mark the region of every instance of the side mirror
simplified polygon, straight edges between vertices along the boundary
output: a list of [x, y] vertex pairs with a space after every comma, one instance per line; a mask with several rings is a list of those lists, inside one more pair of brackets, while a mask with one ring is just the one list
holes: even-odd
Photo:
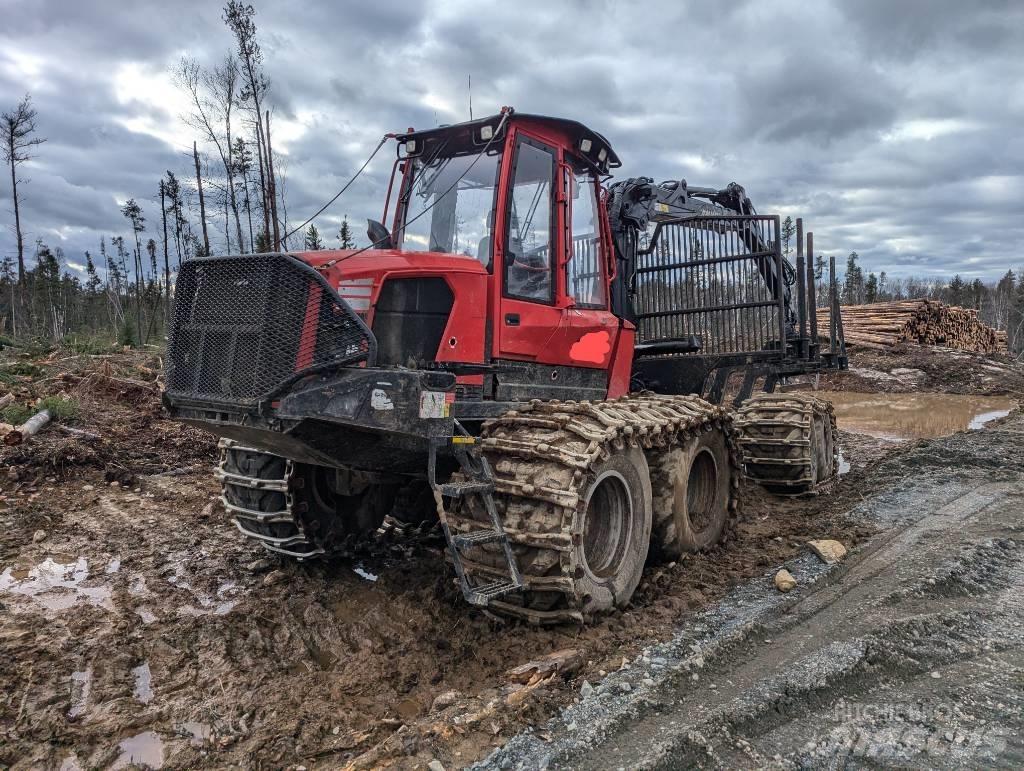
[[367, 236], [371, 244], [371, 248], [384, 249], [394, 249], [395, 247], [392, 236], [385, 225], [376, 220], [368, 219]]

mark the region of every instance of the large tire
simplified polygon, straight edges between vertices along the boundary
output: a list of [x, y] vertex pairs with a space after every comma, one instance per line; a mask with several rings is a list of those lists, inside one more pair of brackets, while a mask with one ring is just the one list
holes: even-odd
[[726, 534], [731, 512], [732, 470], [730, 452], [724, 432], [714, 431], [690, 438], [683, 446], [652, 457], [655, 530], [652, 547], [664, 559], [678, 559], [683, 553], [702, 551], [720, 542]]
[[[233, 483], [226, 476], [222, 488], [224, 501], [235, 516], [235, 520], [240, 530], [249, 537], [260, 541], [266, 545], [277, 544], [280, 551], [311, 556], [318, 552], [315, 545], [308, 541], [291, 516], [291, 500], [287, 490], [259, 488]], [[222, 442], [222, 466], [224, 471], [232, 474], [273, 483], [286, 482], [290, 470], [285, 458], [237, 446], [226, 446]], [[266, 519], [249, 518], [231, 506], [265, 515]]]
[[[511, 543], [526, 589], [490, 603], [491, 611], [541, 624], [584, 623], [605, 612], [628, 604], [640, 579], [650, 545], [653, 505], [648, 461], [685, 444], [693, 437], [716, 434], [722, 437], [730, 470], [735, 467], [726, 411], [695, 397], [642, 394], [601, 402], [537, 402], [484, 424], [480, 445], [495, 474], [495, 506]], [[501, 547], [491, 543], [463, 553], [463, 568], [474, 584], [507, 579], [508, 573]], [[447, 517], [454, 533], [467, 532], [489, 527], [489, 517], [481, 499], [470, 497], [459, 500]], [[735, 510], [731, 491], [727, 509]]]
[[[350, 494], [341, 494], [333, 483], [335, 470], [309, 464], [295, 463], [279, 456], [225, 442], [222, 446], [223, 496], [240, 529], [245, 535], [261, 542], [270, 550], [286, 556], [304, 559], [341, 550], [353, 537], [372, 532], [377, 529], [395, 501], [394, 486], [369, 484]], [[269, 487], [256, 487], [233, 480], [233, 475], [270, 483]]]
[[368, 484], [357, 492], [341, 493], [334, 484], [335, 469], [307, 464], [295, 464], [295, 477], [292, 484], [296, 515], [301, 521], [308, 536], [327, 554], [340, 551], [354, 538], [374, 532], [391, 510], [398, 492], [394, 485]]
[[583, 532], [579, 542], [573, 544], [573, 559], [584, 568], [575, 580], [574, 590], [581, 598], [580, 610], [586, 615], [596, 615], [616, 607], [624, 607], [630, 600], [641, 578], [650, 543], [652, 522], [652, 496], [649, 467], [642, 451], [636, 447], [612, 455], [597, 464], [583, 486], [585, 490], [581, 512], [582, 521], [572, 529]]
[[837, 427], [831, 403], [809, 394], [795, 392], [782, 394], [761, 394], [747, 401], [739, 409], [734, 423], [738, 432], [745, 475], [771, 492], [781, 495], [802, 495], [826, 492], [838, 478]]
[[[578, 502], [573, 511], [562, 551], [520, 543], [514, 546], [517, 563], [527, 578], [528, 590], [521, 594], [522, 607], [534, 612], [536, 621], [551, 613], [555, 618], [567, 609], [580, 618], [590, 618], [628, 604], [640, 580], [650, 544], [652, 500], [649, 468], [643, 451], [638, 448], [625, 448], [597, 462], [586, 474], [565, 480], [565, 493], [575, 493]], [[552, 519], [556, 512], [534, 502], [498, 495], [495, 500], [502, 521], [524, 525], [535, 532], [543, 529], [542, 518]], [[483, 546], [472, 558], [477, 569], [491, 570], [496, 577], [505, 571], [505, 557], [499, 546]], [[459, 516], [482, 523], [487, 521], [487, 515], [478, 499], [465, 499], [457, 510]], [[498, 601], [493, 607], [516, 613], [515, 608]], [[557, 584], [558, 590], [545, 589], [549, 584]]]

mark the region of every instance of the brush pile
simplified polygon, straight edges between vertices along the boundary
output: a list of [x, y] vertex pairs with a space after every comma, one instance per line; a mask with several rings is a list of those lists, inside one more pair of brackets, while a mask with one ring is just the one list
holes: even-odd
[[[1006, 332], [993, 329], [979, 320], [977, 310], [951, 306], [935, 300], [922, 299], [840, 307], [847, 345], [884, 350], [902, 342], [941, 346], [960, 350], [985, 353], [1007, 352]], [[828, 308], [817, 308], [818, 327], [821, 337], [827, 337], [829, 332], [830, 313]]]

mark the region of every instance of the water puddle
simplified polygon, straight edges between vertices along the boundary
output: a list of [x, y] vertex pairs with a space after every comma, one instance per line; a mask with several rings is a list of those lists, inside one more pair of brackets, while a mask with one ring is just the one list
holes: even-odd
[[378, 575], [371, 573], [363, 568], [361, 567], [356, 567], [352, 569], [356, 574], [370, 582], [376, 582], [378, 579]]
[[1009, 397], [976, 396], [941, 394], [876, 394], [820, 391], [815, 394], [833, 403], [839, 429], [868, 435], [882, 440], [897, 441], [945, 436], [961, 431], [981, 429], [987, 422], [1007, 415], [1018, 403]]
[[82, 601], [110, 610], [114, 610], [111, 588], [106, 586], [88, 587], [80, 585], [89, 577], [89, 568], [87, 559], [83, 557], [75, 558], [70, 555], [53, 555], [37, 565], [29, 567], [7, 567], [0, 575], [0, 591], [28, 598], [46, 610], [55, 611], [67, 610]]
[[151, 624], [158, 620], [158, 617], [152, 611], [145, 607], [138, 607], [135, 611], [145, 625]]
[[158, 734], [153, 731], [147, 731], [121, 741], [119, 747], [121, 754], [110, 767], [111, 771], [136, 766], [152, 769], [160, 769], [164, 761], [164, 749], [163, 742]]
[[146, 583], [145, 577], [141, 575], [134, 575], [129, 585], [128, 590], [131, 595], [140, 597], [148, 595], [150, 593]]
[[105, 573], [112, 574], [119, 572], [121, 562], [120, 558], [112, 558], [106, 567]]
[[83, 714], [86, 710], [91, 687], [92, 673], [91, 666], [85, 670], [73, 672], [71, 676], [71, 706], [68, 712], [68, 718], [75, 718]]
[[851, 463], [845, 459], [844, 455], [840, 450], [838, 457], [838, 473], [840, 476], [848, 473], [851, 469]]
[[177, 607], [177, 615], [185, 617], [198, 617], [210, 615], [222, 616], [227, 614], [238, 604], [238, 600], [231, 600], [214, 603], [206, 597], [199, 597], [201, 608], [194, 605], [185, 605]]
[[148, 662], [143, 662], [142, 664], [132, 669], [135, 680], [133, 692], [134, 697], [142, 704], [147, 704], [153, 699], [152, 682], [152, 676]]
[[190, 745], [193, 747], [200, 747], [210, 740], [212, 733], [211, 725], [201, 722], [188, 721], [180, 724], [178, 731], [190, 737]]

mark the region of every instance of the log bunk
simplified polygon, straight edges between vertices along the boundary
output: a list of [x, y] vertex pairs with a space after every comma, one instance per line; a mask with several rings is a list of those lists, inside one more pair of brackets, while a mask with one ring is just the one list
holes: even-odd
[[[977, 310], [951, 306], [936, 300], [920, 299], [840, 307], [847, 345], [867, 348], [886, 349], [901, 343], [942, 346], [967, 351], [986, 353], [1005, 353], [1008, 349], [1006, 332], [992, 328], [980, 321]], [[818, 329], [829, 329], [830, 312], [828, 308], [817, 308]]]

